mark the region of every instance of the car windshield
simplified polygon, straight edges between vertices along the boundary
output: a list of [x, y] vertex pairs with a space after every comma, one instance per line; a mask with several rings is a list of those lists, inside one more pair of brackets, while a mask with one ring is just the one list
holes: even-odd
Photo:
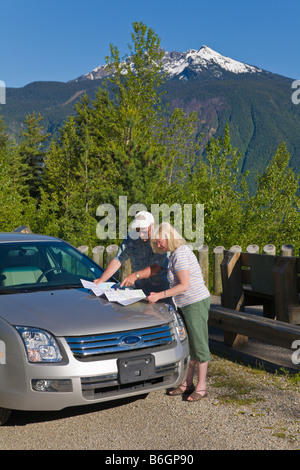
[[60, 240], [56, 241], [18, 242], [0, 244], [0, 294], [39, 290], [59, 288], [82, 287], [80, 279], [84, 279], [92, 281], [101, 276], [103, 269], [87, 257], [66, 243]]

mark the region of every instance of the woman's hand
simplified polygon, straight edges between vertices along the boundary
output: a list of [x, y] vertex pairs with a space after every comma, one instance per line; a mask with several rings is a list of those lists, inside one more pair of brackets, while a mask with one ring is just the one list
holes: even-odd
[[149, 296], [145, 299], [150, 303], [155, 303], [162, 298], [163, 298], [164, 294], [164, 292], [151, 292]]

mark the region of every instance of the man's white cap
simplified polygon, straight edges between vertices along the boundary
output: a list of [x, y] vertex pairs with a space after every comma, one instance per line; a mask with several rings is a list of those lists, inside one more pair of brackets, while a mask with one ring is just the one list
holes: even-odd
[[152, 224], [154, 224], [154, 218], [152, 214], [146, 211], [141, 211], [137, 213], [131, 225], [131, 228], [135, 229], [138, 228], [147, 228]]

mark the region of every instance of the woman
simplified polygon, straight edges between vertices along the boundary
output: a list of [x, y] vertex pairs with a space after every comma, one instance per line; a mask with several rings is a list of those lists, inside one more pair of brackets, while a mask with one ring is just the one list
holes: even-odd
[[[188, 394], [187, 400], [191, 402], [200, 400], [207, 395], [206, 388], [206, 379], [208, 362], [210, 359], [210, 353], [208, 343], [208, 316], [210, 304], [210, 294], [204, 282], [201, 269], [193, 252], [186, 246], [185, 241], [169, 223], [162, 223], [154, 232], [151, 241], [153, 251], [158, 253], [171, 252], [169, 260], [168, 275], [168, 279], [170, 283], [170, 288], [161, 292], [151, 292], [147, 299], [151, 304], [167, 297], [173, 297], [176, 304], [185, 321], [188, 333], [191, 359], [186, 378], [184, 382], [175, 389], [168, 393], [173, 396]], [[196, 389], [193, 384], [193, 379], [195, 366], [197, 366], [198, 378]]]

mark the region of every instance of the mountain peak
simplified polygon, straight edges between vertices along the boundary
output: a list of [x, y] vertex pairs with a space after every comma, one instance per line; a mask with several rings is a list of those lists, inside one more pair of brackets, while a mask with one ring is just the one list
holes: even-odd
[[243, 63], [222, 55], [205, 45], [203, 45], [199, 50], [191, 49], [184, 53], [177, 53], [177, 58], [173, 57], [168, 61], [165, 57], [170, 53], [165, 53], [164, 69], [168, 74], [169, 78], [187, 79], [198, 77], [202, 75], [207, 76], [208, 74], [212, 77], [222, 77], [227, 72], [236, 74], [255, 73], [260, 73], [263, 71], [256, 67]]
[[[229, 73], [238, 74], [252, 74], [263, 73], [262, 69], [243, 63], [222, 55], [204, 44], [199, 50], [195, 49], [191, 49], [186, 52], [169, 52], [163, 50], [164, 54], [162, 62], [163, 67], [163, 71], [167, 73], [169, 79], [189, 80], [195, 78], [221, 78], [225, 76]], [[100, 65], [90, 72], [78, 78], [75, 81], [100, 79], [106, 77], [108, 74], [106, 65]]]

